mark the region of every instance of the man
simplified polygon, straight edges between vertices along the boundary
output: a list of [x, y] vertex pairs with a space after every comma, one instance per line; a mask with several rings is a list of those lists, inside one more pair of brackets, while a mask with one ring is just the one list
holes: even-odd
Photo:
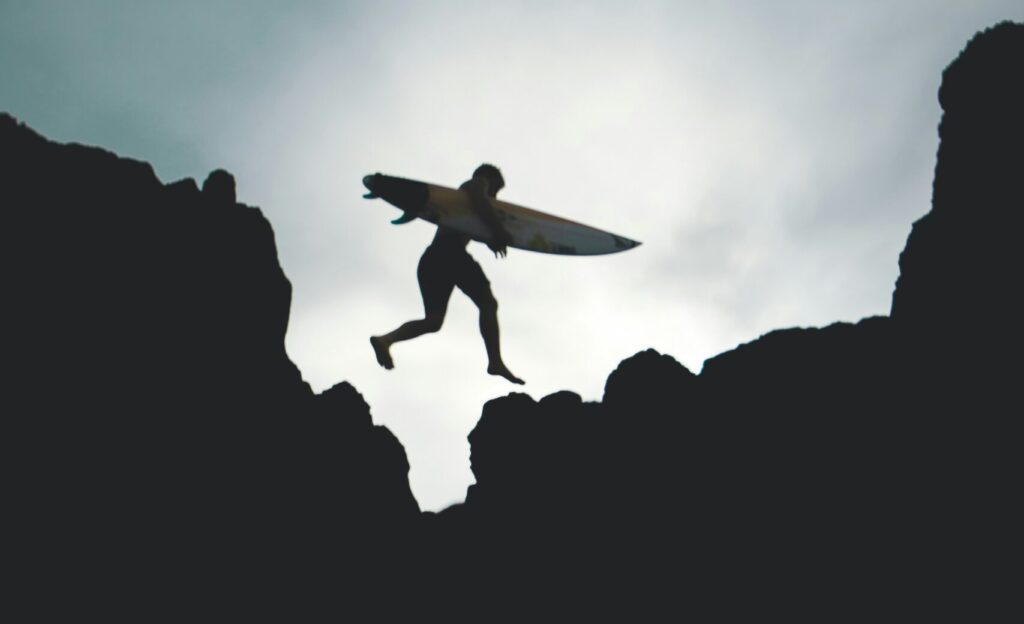
[[[471, 237], [439, 225], [434, 238], [420, 259], [417, 274], [425, 311], [424, 318], [407, 322], [388, 334], [369, 338], [378, 362], [384, 369], [392, 369], [394, 365], [390, 353], [390, 347], [395, 343], [438, 331], [442, 326], [451, 294], [456, 286], [470, 298], [479, 309], [479, 323], [488, 358], [488, 373], [503, 377], [515, 384], [524, 384], [523, 380], [515, 376], [503, 362], [500, 352], [497, 303], [491, 291], [489, 282], [479, 265], [466, 251]], [[497, 257], [505, 257], [511, 237], [502, 225], [491, 201], [505, 184], [500, 171], [491, 164], [483, 164], [475, 170], [471, 179], [461, 185], [459, 189], [467, 192], [473, 209], [493, 232], [493, 241], [487, 244]]]

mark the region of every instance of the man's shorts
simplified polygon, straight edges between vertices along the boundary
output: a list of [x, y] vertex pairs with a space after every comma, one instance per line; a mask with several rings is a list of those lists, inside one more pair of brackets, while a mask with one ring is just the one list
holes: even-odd
[[453, 290], [456, 286], [470, 298], [479, 308], [494, 303], [489, 281], [478, 264], [463, 247], [430, 245], [421, 257], [418, 267], [417, 274], [426, 312], [428, 316], [432, 313], [444, 313]]

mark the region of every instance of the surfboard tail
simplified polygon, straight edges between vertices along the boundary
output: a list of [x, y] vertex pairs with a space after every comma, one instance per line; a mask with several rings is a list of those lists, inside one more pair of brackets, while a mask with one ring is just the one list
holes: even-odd
[[412, 213], [406, 210], [401, 216], [391, 221], [392, 224], [399, 225], [407, 223], [416, 220], [417, 215]]
[[391, 223], [398, 225], [410, 222], [416, 219], [426, 204], [429, 194], [427, 185], [421, 182], [375, 173], [364, 177], [362, 181], [369, 192], [363, 196], [369, 199], [380, 198], [403, 211], [403, 215], [391, 221]]
[[369, 192], [366, 193], [362, 196], [367, 199], [375, 199], [380, 197], [376, 189], [379, 185], [378, 180], [381, 174], [377, 173], [364, 176], [362, 182]]

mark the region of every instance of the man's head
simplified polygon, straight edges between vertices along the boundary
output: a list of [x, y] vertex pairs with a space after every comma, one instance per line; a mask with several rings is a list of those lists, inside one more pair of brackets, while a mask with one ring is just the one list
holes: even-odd
[[499, 190], [503, 188], [505, 184], [503, 177], [499, 169], [493, 165], [489, 164], [482, 164], [473, 172], [473, 177], [482, 176], [488, 180], [491, 192], [496, 194]]

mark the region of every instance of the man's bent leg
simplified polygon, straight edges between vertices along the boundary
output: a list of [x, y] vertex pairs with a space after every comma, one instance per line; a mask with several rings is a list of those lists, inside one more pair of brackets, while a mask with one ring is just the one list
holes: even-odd
[[421, 258], [417, 271], [417, 276], [424, 307], [424, 318], [407, 322], [386, 335], [370, 337], [370, 341], [379, 364], [386, 369], [392, 369], [394, 364], [390, 354], [390, 348], [394, 343], [412, 339], [424, 334], [438, 331], [442, 326], [446, 313], [448, 302], [455, 285], [451, 273], [429, 248]]
[[394, 365], [390, 353], [390, 348], [394, 343], [412, 339], [427, 333], [437, 332], [442, 327], [444, 315], [441, 315], [407, 322], [388, 334], [371, 337], [370, 341], [375, 353], [376, 358], [379, 364], [386, 369], [392, 369]]

